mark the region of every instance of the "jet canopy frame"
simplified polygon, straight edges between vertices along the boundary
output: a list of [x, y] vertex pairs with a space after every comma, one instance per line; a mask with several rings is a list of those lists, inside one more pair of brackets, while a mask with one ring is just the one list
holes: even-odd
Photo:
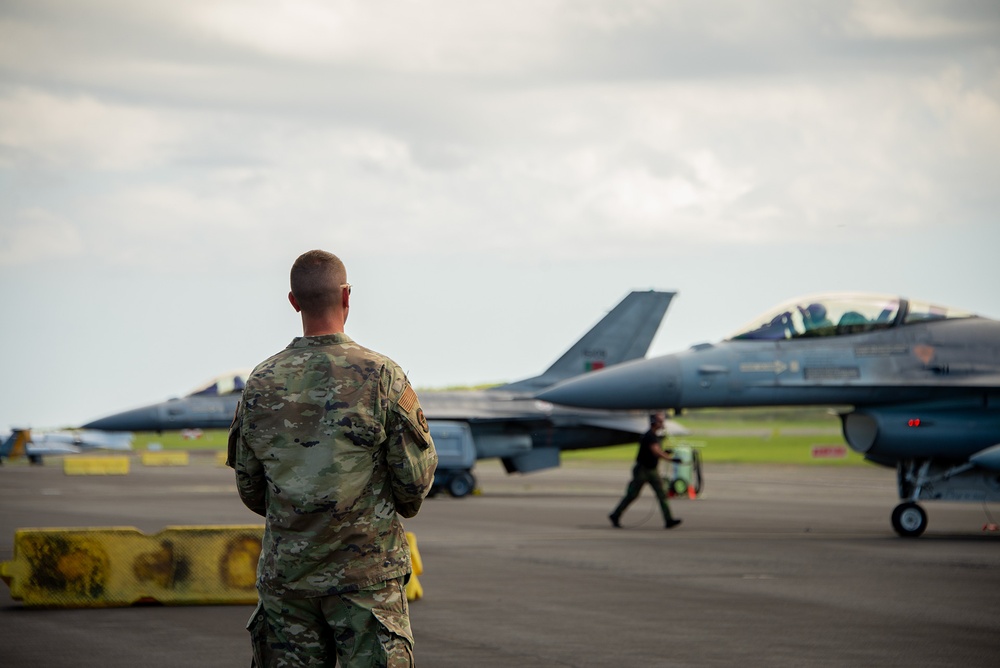
[[198, 396], [224, 396], [242, 393], [247, 379], [251, 373], [251, 369], [238, 369], [218, 375], [199, 385], [185, 396], [191, 397]]
[[813, 337], [846, 335], [881, 330], [919, 322], [976, 317], [973, 313], [953, 308], [889, 295], [861, 293], [831, 293], [800, 297], [783, 303], [751, 321], [725, 340], [778, 340]]

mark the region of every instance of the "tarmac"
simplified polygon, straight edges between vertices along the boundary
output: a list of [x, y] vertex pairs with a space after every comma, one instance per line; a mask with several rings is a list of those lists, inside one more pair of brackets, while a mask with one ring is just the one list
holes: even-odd
[[[624, 516], [621, 530], [606, 520], [629, 479], [629, 465], [579, 463], [526, 475], [507, 476], [496, 462], [480, 462], [476, 471], [482, 493], [461, 499], [436, 496], [405, 527], [416, 534], [423, 563], [423, 598], [410, 604], [417, 665], [426, 668], [686, 666], [1000, 666], [1000, 532], [983, 530], [1000, 510], [977, 504], [927, 503], [929, 529], [920, 539], [899, 539], [890, 527], [889, 514], [897, 502], [894, 471], [876, 467], [705, 465], [705, 487], [698, 499], [676, 498], [670, 505], [684, 524], [667, 532], [648, 488]], [[33, 609], [11, 599], [9, 589], [0, 583], [0, 665], [14, 667], [248, 666], [251, 658], [245, 625], [253, 606], [149, 606], [95, 609]], [[0, 560], [11, 560], [16, 528], [133, 526], [150, 534], [172, 525], [250, 524], [258, 521], [237, 499], [230, 470], [195, 454], [187, 467], [143, 467], [135, 460], [127, 476], [65, 476], [58, 458], [40, 467], [15, 463], [0, 467]]]

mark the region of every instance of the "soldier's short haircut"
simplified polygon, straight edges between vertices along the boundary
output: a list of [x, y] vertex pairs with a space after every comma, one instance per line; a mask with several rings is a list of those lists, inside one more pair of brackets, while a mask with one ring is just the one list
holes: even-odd
[[342, 261], [331, 253], [320, 250], [313, 250], [300, 255], [291, 268], [290, 277], [291, 290], [301, 309], [307, 313], [324, 311], [338, 304], [340, 299], [342, 284], [346, 283], [346, 269]]

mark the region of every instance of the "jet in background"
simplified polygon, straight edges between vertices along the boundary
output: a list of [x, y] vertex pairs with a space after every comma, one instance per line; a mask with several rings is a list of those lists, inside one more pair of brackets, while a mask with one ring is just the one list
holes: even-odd
[[218, 376], [202, 384], [185, 396], [103, 417], [83, 425], [82, 429], [122, 432], [158, 432], [191, 429], [229, 429], [236, 407], [251, 369], [232, 371]]
[[[437, 484], [445, 488], [454, 496], [462, 496], [475, 488], [475, 481], [470, 469], [475, 459], [500, 458], [508, 473], [525, 473], [560, 465], [560, 451], [601, 447], [637, 442], [649, 426], [648, 415], [631, 412], [576, 409], [557, 406], [535, 399], [537, 392], [560, 381], [624, 362], [644, 357], [675, 293], [652, 291], [631, 293], [546, 370], [538, 376], [483, 390], [421, 392], [420, 401], [430, 426], [439, 457]], [[668, 432], [676, 434], [688, 433], [679, 424], [668, 422]]]
[[9, 434], [0, 435], [0, 465], [4, 458], [10, 459], [25, 455], [32, 464], [41, 464], [45, 455], [59, 455], [76, 454], [96, 449], [121, 450], [131, 450], [132, 434], [108, 433], [93, 431], [61, 431], [33, 434], [30, 429], [13, 429]]
[[[453, 496], [462, 496], [473, 490], [476, 482], [470, 470], [477, 459], [500, 458], [508, 472], [528, 472], [560, 465], [560, 451], [637, 442], [649, 425], [646, 415], [616, 411], [571, 409], [536, 400], [534, 394], [558, 382], [597, 369], [644, 357], [675, 293], [658, 291], [632, 292], [543, 373], [538, 376], [483, 390], [443, 391], [422, 391], [419, 397], [440, 457], [436, 487], [447, 489]], [[84, 428], [114, 431], [158, 431], [194, 428], [207, 429], [228, 428], [249, 372], [232, 372], [210, 382], [187, 396], [101, 418], [88, 424]], [[686, 433], [677, 423], [668, 423], [668, 431]]]
[[892, 526], [901, 536], [917, 537], [926, 529], [927, 517], [917, 500], [998, 501], [1000, 495], [1000, 322], [966, 312], [900, 297], [865, 294], [829, 294], [793, 300], [773, 309], [720, 343], [695, 345], [689, 351], [631, 362], [555, 385], [537, 396], [543, 400], [571, 406], [607, 409], [675, 409], [710, 407], [824, 405], [844, 407], [840, 413], [844, 437], [850, 447], [872, 462], [897, 468], [901, 503], [892, 513]]

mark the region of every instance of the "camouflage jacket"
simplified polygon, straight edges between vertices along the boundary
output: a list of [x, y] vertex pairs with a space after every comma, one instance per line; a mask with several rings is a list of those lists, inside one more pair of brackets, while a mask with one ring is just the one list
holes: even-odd
[[230, 430], [228, 464], [235, 469], [239, 495], [247, 507], [266, 518], [261, 556], [258, 565], [258, 586], [275, 595], [318, 596], [354, 590], [407, 574], [411, 571], [409, 551], [399, 516], [413, 517], [431, 486], [438, 458], [418, 399], [401, 368], [388, 358], [355, 343], [345, 334], [295, 338], [287, 348], [258, 365], [249, 377]]

